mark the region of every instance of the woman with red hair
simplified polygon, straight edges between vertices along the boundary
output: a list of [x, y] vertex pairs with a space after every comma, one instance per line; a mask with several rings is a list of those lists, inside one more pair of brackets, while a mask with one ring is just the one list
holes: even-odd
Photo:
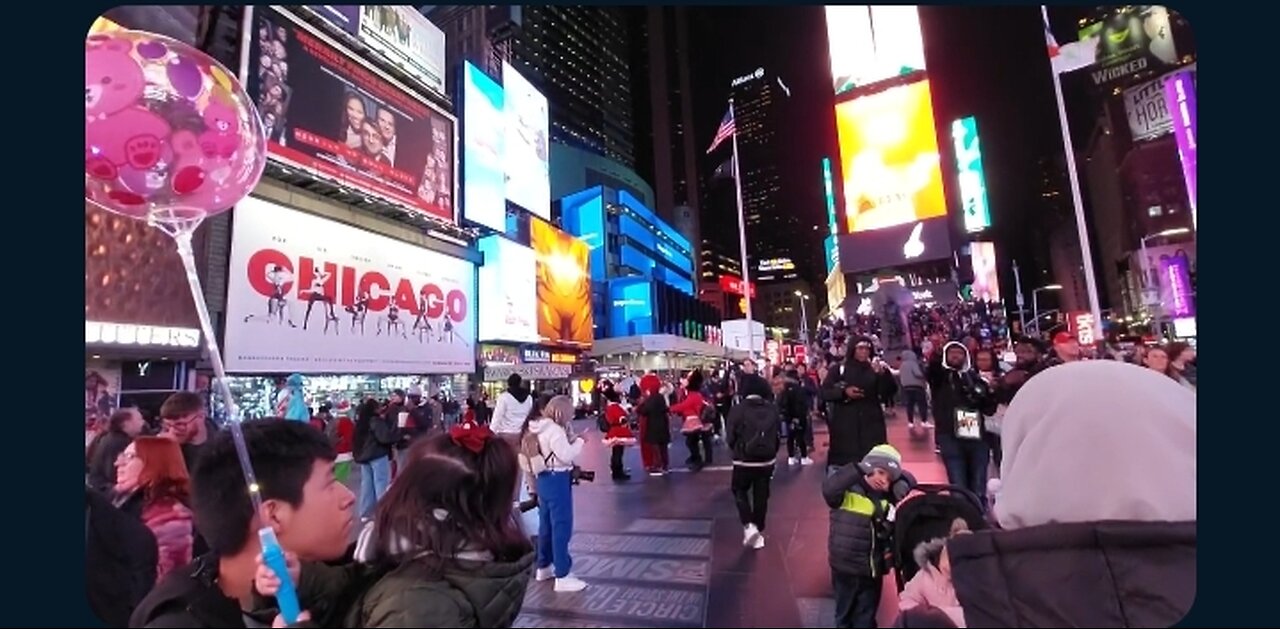
[[136, 515], [154, 533], [158, 548], [157, 581], [171, 570], [187, 564], [192, 560], [194, 532], [192, 511], [185, 504], [189, 499], [190, 481], [181, 448], [176, 441], [161, 437], [139, 437], [124, 450], [116, 461], [117, 478], [115, 503], [121, 510]]

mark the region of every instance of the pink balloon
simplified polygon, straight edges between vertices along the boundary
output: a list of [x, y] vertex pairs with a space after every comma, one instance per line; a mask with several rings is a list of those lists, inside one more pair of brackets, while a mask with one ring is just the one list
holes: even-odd
[[86, 200], [110, 211], [130, 217], [162, 221], [171, 217], [198, 218], [226, 211], [250, 193], [261, 178], [266, 159], [266, 137], [255, 105], [233, 74], [211, 57], [181, 42], [153, 33], [126, 30], [90, 35], [86, 40], [86, 125], [85, 164]]

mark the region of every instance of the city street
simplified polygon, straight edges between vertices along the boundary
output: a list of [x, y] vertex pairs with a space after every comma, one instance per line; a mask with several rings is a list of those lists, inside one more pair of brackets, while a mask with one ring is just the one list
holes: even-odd
[[[815, 440], [819, 451], [814, 466], [779, 468], [774, 479], [765, 549], [755, 551], [742, 548], [742, 532], [729, 488], [730, 468], [726, 449], [719, 445], [715, 465], [695, 474], [679, 470], [662, 479], [642, 475], [638, 449], [629, 449], [627, 462], [635, 478], [621, 485], [608, 480], [607, 455], [601, 446], [589, 447], [584, 467], [597, 470], [599, 480], [575, 488], [574, 572], [592, 585], [584, 593], [554, 594], [550, 583], [532, 583], [517, 627], [831, 627], [834, 613], [827, 556], [828, 510], [820, 495], [827, 435], [821, 426]], [[923, 482], [944, 482], [945, 474], [933, 451], [932, 440], [911, 441], [901, 410], [889, 425], [890, 440], [902, 453], [905, 466]], [[880, 624], [885, 627], [895, 618], [892, 582], [887, 580]], [[687, 454], [682, 442], [671, 447], [672, 466], [683, 462]], [[578, 424], [598, 444], [598, 434], [583, 421]]]

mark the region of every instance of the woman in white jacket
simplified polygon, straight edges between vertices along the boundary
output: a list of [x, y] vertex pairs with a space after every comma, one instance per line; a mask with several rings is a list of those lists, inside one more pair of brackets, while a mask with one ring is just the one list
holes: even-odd
[[561, 395], [548, 401], [540, 417], [533, 417], [526, 422], [521, 441], [521, 459], [528, 473], [535, 477], [539, 508], [539, 530], [537, 544], [536, 580], [543, 581], [555, 578], [555, 592], [576, 592], [585, 589], [587, 584], [571, 574], [572, 559], [569, 553], [569, 545], [573, 527], [572, 471], [584, 445], [583, 436], [571, 436], [571, 422], [574, 416], [574, 406], [570, 397]]
[[510, 438], [520, 434], [526, 419], [533, 405], [533, 401], [530, 390], [522, 386], [522, 379], [520, 375], [513, 373], [507, 378], [508, 389], [498, 396], [490, 424], [491, 431], [499, 435], [504, 435]]

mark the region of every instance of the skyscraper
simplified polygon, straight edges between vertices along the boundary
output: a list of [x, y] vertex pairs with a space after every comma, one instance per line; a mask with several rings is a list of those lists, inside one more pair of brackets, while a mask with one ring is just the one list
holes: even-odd
[[[469, 59], [495, 74], [491, 67], [505, 60], [545, 94], [550, 102], [551, 140], [601, 154], [628, 167], [634, 167], [635, 158], [630, 68], [627, 62], [629, 38], [620, 7], [542, 6], [476, 6], [423, 6], [427, 16], [458, 43], [449, 45], [448, 65], [452, 69]], [[486, 46], [492, 49], [492, 55], [484, 54]]]
[[[780, 167], [787, 153], [783, 141], [791, 92], [781, 78], [760, 67], [733, 80], [731, 88], [737, 133], [743, 206], [751, 270], [754, 279], [764, 261], [787, 259], [801, 266], [812, 256], [801, 250], [804, 236], [796, 212], [789, 210]], [[737, 234], [735, 229], [723, 229], [731, 238]], [[735, 241], [730, 250], [738, 249]], [[766, 268], [779, 266], [771, 263]]]

